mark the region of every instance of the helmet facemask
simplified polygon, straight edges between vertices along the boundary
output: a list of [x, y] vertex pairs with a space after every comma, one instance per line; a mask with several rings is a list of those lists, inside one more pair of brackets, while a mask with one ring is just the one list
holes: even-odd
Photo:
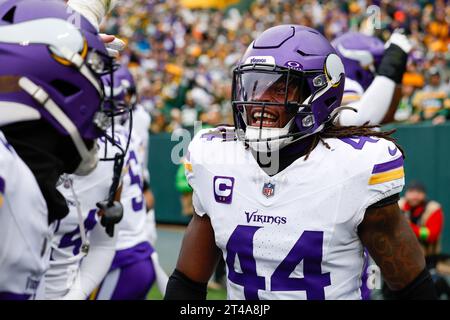
[[[108, 127], [103, 132], [105, 143], [104, 154], [101, 156], [100, 161], [115, 161], [116, 166], [122, 166], [130, 144], [132, 127], [132, 107], [124, 101], [124, 90], [120, 83], [116, 83], [117, 81], [114, 73], [120, 68], [120, 64], [113, 64], [111, 68], [111, 72], [103, 76], [102, 81], [104, 96], [102, 108], [103, 112], [108, 120]], [[119, 139], [115, 137], [116, 128], [115, 127], [123, 124], [123, 119], [129, 119], [126, 137], [127, 140], [125, 145], [121, 145]], [[108, 155], [108, 142], [117, 148], [120, 152], [112, 157]]]
[[[326, 87], [327, 82], [324, 74], [311, 78], [314, 73], [266, 65], [249, 64], [240, 66], [234, 70], [233, 89], [233, 107], [235, 124], [239, 139], [244, 141], [254, 150], [260, 152], [276, 151], [293, 142], [302, 138], [306, 133], [299, 130], [296, 119], [301, 118], [305, 128], [314, 125], [314, 117], [311, 110], [311, 103], [314, 99], [315, 94]], [[317, 90], [311, 94], [311, 85]]]

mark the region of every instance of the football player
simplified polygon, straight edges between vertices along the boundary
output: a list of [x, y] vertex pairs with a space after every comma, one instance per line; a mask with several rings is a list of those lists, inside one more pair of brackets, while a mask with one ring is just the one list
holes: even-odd
[[345, 83], [344, 66], [330, 43], [317, 30], [297, 25], [283, 25], [268, 29], [252, 42], [234, 71], [232, 100], [235, 126], [200, 131], [190, 143], [186, 166], [187, 178], [194, 191], [193, 202], [196, 213], [186, 231], [176, 268], [167, 285], [165, 299], [205, 299], [207, 283], [213, 272], [221, 248], [227, 268], [227, 293], [229, 299], [360, 299], [361, 274], [363, 267], [363, 247], [367, 248], [379, 267], [386, 281], [399, 298], [431, 299], [436, 297], [431, 279], [418, 243], [399, 210], [397, 201], [404, 184], [403, 154], [388, 132], [376, 132], [369, 126], [338, 127], [333, 121], [339, 112]]
[[349, 32], [342, 35], [333, 40], [332, 44], [344, 65], [346, 77], [342, 104], [350, 106], [354, 110], [344, 110], [337, 119], [341, 125], [362, 125], [367, 122], [372, 125], [377, 125], [393, 121], [394, 115], [401, 98], [401, 83], [406, 67], [408, 55], [412, 48], [412, 44], [406, 36], [397, 31], [393, 33], [386, 44], [376, 37], [356, 32]]
[[[45, 275], [43, 299], [58, 299], [85, 300], [89, 295], [100, 283], [108, 271], [115, 254], [115, 248], [118, 231], [114, 232], [112, 236], [107, 234], [99, 218], [101, 215], [97, 203], [109, 197], [111, 182], [114, 178], [114, 163], [110, 161], [100, 161], [95, 170], [87, 176], [64, 175], [59, 179], [58, 190], [64, 195], [70, 210], [68, 215], [57, 223], [56, 229], [51, 244], [50, 266]], [[116, 132], [115, 137], [119, 141], [114, 145], [105, 146], [108, 142], [104, 137], [97, 140], [99, 147], [99, 155], [103, 155], [106, 150], [108, 157], [112, 158], [117, 153], [121, 153], [120, 147], [125, 148], [128, 140], [121, 134]], [[116, 201], [120, 201], [120, 186], [115, 196]]]
[[28, 299], [33, 297], [49, 261], [50, 244], [56, 221], [66, 216], [69, 210], [64, 198], [55, 187], [60, 175], [64, 173], [89, 174], [96, 167], [98, 158], [95, 140], [104, 134], [110, 120], [103, 106], [104, 94], [101, 76], [111, 72], [112, 60], [94, 27], [81, 16], [76, 27], [71, 22], [71, 12], [62, 1], [29, 0], [25, 1], [9, 0], [0, 4], [0, 112], [0, 244], [0, 299]]
[[[117, 77], [116, 84], [120, 84], [124, 93], [120, 94], [125, 104], [131, 106], [132, 112], [132, 118], [128, 117], [122, 117], [122, 123], [123, 127], [128, 128], [132, 119], [132, 130], [138, 141], [140, 141], [137, 149], [138, 153], [139, 161], [142, 167], [143, 173], [143, 193], [147, 212], [146, 219], [146, 225], [145, 229], [147, 234], [147, 239], [154, 248], [157, 237], [154, 209], [154, 196], [150, 186], [150, 174], [148, 168], [149, 142], [149, 129], [151, 121], [150, 115], [138, 101], [136, 83], [132, 74], [126, 66], [123, 66], [114, 73]], [[156, 276], [156, 283], [161, 293], [165, 292], [168, 276], [159, 264], [158, 252], [154, 251], [151, 256]]]
[[[154, 249], [147, 236], [147, 210], [143, 192], [144, 182], [144, 160], [146, 153], [142, 141], [136, 131], [135, 122], [137, 116], [133, 109], [129, 120], [125, 117], [124, 125], [117, 124], [117, 130], [128, 128], [128, 121], [132, 120], [132, 126], [129, 149], [125, 162], [126, 171], [123, 181], [121, 200], [124, 210], [124, 217], [120, 223], [115, 255], [108, 273], [98, 289], [94, 290], [91, 298], [101, 300], [128, 300], [145, 299], [147, 294], [161, 270]], [[128, 92], [131, 74], [121, 68], [115, 72], [111, 86], [113, 86], [114, 99], [119, 100], [125, 105], [129, 105]], [[165, 277], [167, 283], [167, 277], [164, 273]]]
[[151, 121], [150, 115], [138, 101], [136, 84], [133, 76], [128, 68], [124, 65], [114, 72], [117, 77], [116, 85], [120, 85], [122, 91], [121, 95], [124, 103], [131, 106], [133, 118], [128, 117], [128, 112], [122, 119], [122, 125], [126, 128], [130, 127], [130, 121], [132, 120], [132, 129], [140, 140], [139, 151], [144, 174], [144, 194], [146, 198], [146, 203], [147, 209], [151, 209], [153, 206], [153, 195], [149, 185], [150, 175], [148, 169], [148, 159], [149, 137], [149, 129]]

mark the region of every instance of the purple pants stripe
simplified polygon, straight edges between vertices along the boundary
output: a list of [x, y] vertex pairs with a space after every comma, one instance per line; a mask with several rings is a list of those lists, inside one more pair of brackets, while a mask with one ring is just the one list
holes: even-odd
[[153, 247], [147, 242], [142, 242], [130, 248], [117, 251], [116, 252], [115, 256], [111, 265], [110, 270], [113, 270], [117, 268], [122, 268], [130, 264], [133, 264], [141, 260], [148, 259], [154, 251]]
[[32, 295], [26, 294], [19, 294], [8, 292], [0, 292], [0, 300], [29, 300], [31, 296]]
[[102, 282], [99, 292], [96, 298], [98, 300], [144, 300], [156, 279], [154, 267], [150, 257], [148, 259], [142, 260], [132, 264], [110, 271]]

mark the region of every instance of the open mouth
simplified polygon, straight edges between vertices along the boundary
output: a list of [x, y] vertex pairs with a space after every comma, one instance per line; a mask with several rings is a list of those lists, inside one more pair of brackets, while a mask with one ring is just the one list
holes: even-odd
[[276, 108], [272, 108], [268, 107], [264, 108], [264, 114], [263, 112], [263, 108], [257, 107], [253, 107], [250, 113], [249, 120], [249, 125], [251, 126], [260, 127], [262, 121], [262, 127], [281, 127], [279, 122], [280, 116], [279, 112]]

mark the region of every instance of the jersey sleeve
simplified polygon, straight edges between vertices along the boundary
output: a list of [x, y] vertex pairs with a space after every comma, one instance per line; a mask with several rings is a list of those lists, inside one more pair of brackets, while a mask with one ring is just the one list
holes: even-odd
[[11, 191], [14, 187], [11, 186], [11, 182], [14, 184], [15, 179], [11, 179], [11, 176], [17, 171], [12, 168], [14, 168], [15, 154], [11, 147], [2, 133], [0, 131], [0, 210], [4, 206], [6, 194], [7, 185]]
[[355, 218], [355, 223], [357, 227], [363, 220], [366, 209], [372, 205], [382, 200], [390, 197], [401, 192], [405, 184], [404, 161], [403, 155], [396, 145], [392, 142], [382, 139], [380, 139], [377, 143], [367, 147], [371, 149], [367, 154], [366, 168], [359, 177], [359, 181], [358, 185], [365, 191], [362, 200], [362, 205]]
[[201, 190], [203, 186], [204, 182], [202, 178], [205, 173], [205, 168], [202, 163], [203, 147], [201, 139], [202, 135], [208, 130], [201, 130], [194, 138], [189, 145], [187, 154], [184, 160], [185, 175], [189, 184], [193, 188], [192, 201], [193, 205], [196, 214], [202, 217], [207, 213], [201, 199], [206, 195]]

